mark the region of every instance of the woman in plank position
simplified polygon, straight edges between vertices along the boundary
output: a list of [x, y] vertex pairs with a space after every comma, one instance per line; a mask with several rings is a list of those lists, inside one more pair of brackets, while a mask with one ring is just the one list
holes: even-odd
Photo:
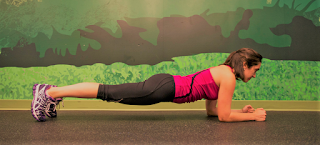
[[251, 105], [247, 105], [240, 110], [231, 110], [231, 104], [234, 91], [236, 84], [236, 80], [240, 79], [244, 82], [248, 82], [252, 78], [256, 78], [256, 73], [260, 68], [262, 60], [262, 56], [251, 48], [243, 48], [231, 53], [223, 64], [213, 67], [185, 76], [165, 74], [157, 74], [142, 82], [136, 83], [129, 83], [117, 85], [108, 85], [97, 83], [81, 83], [62, 87], [58, 87], [53, 85], [41, 84], [35, 84], [33, 88], [33, 100], [31, 106], [31, 111], [34, 118], [38, 121], [46, 121], [45, 113], [49, 117], [56, 117], [56, 105], [65, 97], [93, 98], [133, 105], [149, 105], [161, 102], [170, 102], [179, 103], [192, 102], [203, 99], [206, 99], [206, 107], [207, 115], [212, 116], [218, 116], [219, 120], [223, 122], [250, 121], [248, 120], [265, 121], [266, 117], [266, 111], [262, 108], [254, 109]]

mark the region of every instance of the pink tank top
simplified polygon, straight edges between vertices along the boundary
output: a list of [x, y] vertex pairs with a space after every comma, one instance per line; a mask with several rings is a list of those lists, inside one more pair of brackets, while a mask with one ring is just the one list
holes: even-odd
[[[188, 102], [188, 103], [203, 99], [213, 100], [217, 100], [218, 98], [219, 87], [216, 84], [210, 72], [210, 68], [206, 69], [186, 76], [174, 75], [173, 76], [175, 84], [175, 97], [173, 101], [173, 102], [178, 103], [183, 103]], [[193, 80], [193, 84], [191, 84], [192, 82], [192, 78]]]

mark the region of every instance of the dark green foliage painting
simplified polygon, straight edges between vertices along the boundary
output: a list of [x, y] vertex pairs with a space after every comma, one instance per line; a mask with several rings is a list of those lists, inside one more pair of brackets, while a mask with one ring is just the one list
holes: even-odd
[[294, 100], [319, 101], [320, 95], [320, 0], [151, 0], [30, 0], [0, 0], [0, 99], [32, 99], [32, 86], [36, 83], [42, 83], [63, 86], [84, 82], [94, 82], [114, 85], [119, 84], [144, 81], [154, 74], [167, 73], [174, 75], [187, 75], [204, 69], [222, 64], [231, 52], [245, 47], [254, 49], [264, 57], [261, 68], [256, 77], [247, 83], [237, 81], [236, 89], [233, 96], [233, 100]]

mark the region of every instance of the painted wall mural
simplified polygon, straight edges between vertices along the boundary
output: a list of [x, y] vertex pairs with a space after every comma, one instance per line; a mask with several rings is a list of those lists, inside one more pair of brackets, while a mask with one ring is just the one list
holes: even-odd
[[245, 47], [252, 48], [259, 52], [264, 57], [262, 66], [257, 78], [247, 83], [238, 82], [233, 100], [301, 100], [318, 101], [320, 97], [320, 0], [191, 0], [97, 0], [93, 1], [85, 0], [54, 0], [0, 0], [0, 99], [32, 99], [31, 87], [35, 83], [45, 83], [63, 86], [83, 82], [95, 82], [109, 84], [116, 84], [142, 81], [157, 73], [168, 73], [176, 75], [185, 75], [223, 63], [230, 52]]

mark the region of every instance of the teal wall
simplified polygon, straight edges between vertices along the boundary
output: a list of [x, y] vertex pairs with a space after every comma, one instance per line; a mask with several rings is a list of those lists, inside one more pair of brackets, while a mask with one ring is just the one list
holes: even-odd
[[32, 86], [36, 83], [44, 83], [64, 86], [82, 82], [95, 82], [109, 84], [117, 84], [142, 81], [157, 73], [169, 73], [175, 75], [185, 75], [223, 63], [229, 53], [243, 47], [253, 48], [265, 57], [257, 78], [247, 83], [237, 82], [233, 100], [301, 100], [318, 101], [320, 97], [320, 50], [320, 0], [177, 0], [66, 0], [0, 0], [0, 99], [32, 99]]

